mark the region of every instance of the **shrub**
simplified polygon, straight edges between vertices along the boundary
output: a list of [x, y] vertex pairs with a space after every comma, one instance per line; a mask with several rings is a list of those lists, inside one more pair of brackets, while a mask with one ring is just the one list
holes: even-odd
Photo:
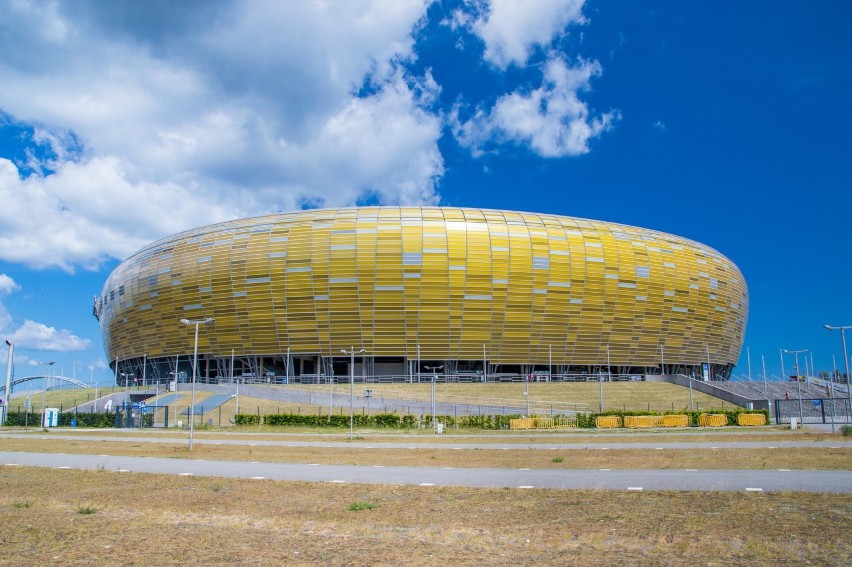
[[236, 414], [234, 421], [236, 425], [260, 425], [260, 417], [255, 414]]
[[842, 436], [847, 437], [852, 436], [852, 425], [842, 425], [840, 429]]

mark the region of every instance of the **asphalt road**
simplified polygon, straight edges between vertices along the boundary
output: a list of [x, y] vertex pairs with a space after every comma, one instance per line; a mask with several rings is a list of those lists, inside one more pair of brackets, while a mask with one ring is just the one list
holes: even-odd
[[193, 476], [316, 482], [435, 486], [495, 487], [572, 489], [711, 491], [774, 492], [783, 491], [833, 493], [852, 493], [852, 471], [754, 470], [612, 470], [608, 469], [586, 470], [397, 467], [275, 463], [235, 461], [216, 461], [181, 459], [4, 451], [0, 453], [0, 466], [28, 466], [67, 469], [96, 470]]

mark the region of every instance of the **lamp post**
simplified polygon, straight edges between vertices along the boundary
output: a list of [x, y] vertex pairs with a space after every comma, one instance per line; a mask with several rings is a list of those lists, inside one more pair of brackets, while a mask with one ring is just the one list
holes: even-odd
[[353, 441], [354, 419], [354, 361], [356, 352], [360, 354], [366, 351], [362, 348], [355, 352], [354, 347], [350, 347], [350, 350], [340, 349], [340, 352], [350, 355], [350, 433], [349, 440]]
[[750, 357], [750, 349], [751, 348], [747, 347], [747, 355], [748, 373], [748, 377], [750, 383], [752, 380], [751, 360]]
[[[603, 413], [604, 409], [603, 388], [603, 377], [601, 374], [599, 377], [599, 412]], [[607, 344], [606, 352], [607, 352], [608, 379], [611, 383], [612, 379], [610, 356], [610, 351], [609, 344]]]
[[807, 349], [793, 350], [783, 349], [782, 348], [782, 352], [788, 354], [794, 354], [795, 358], [795, 373], [799, 403], [800, 425], [801, 426], [803, 422], [803, 411], [801, 389], [799, 377], [799, 367], [798, 354], [802, 353], [806, 353], [811, 352]]
[[9, 400], [10, 396], [12, 368], [13, 364], [14, 346], [13, 342], [7, 339], [6, 343], [9, 348], [8, 354], [4, 396], [2, 420], [0, 424], [5, 424], [8, 416]]
[[190, 428], [189, 445], [189, 450], [192, 451], [193, 447], [194, 417], [195, 395], [195, 390], [197, 370], [198, 338], [200, 325], [210, 325], [214, 320], [213, 318], [195, 320], [181, 319], [180, 322], [187, 326], [195, 326], [193, 365], [193, 371], [191, 393], [191, 403], [189, 411]]
[[849, 359], [847, 355], [847, 351], [845, 339], [845, 330], [852, 328], [852, 325], [846, 326], [832, 326], [827, 324], [823, 326], [830, 331], [839, 330], [841, 337], [844, 361], [846, 376], [847, 389], [850, 417], [850, 422], [852, 422], [852, 385], [850, 385], [849, 363]]
[[45, 396], [46, 391], [47, 387], [47, 378], [49, 367], [55, 364], [55, 361], [49, 361], [41, 362], [41, 361], [36, 363], [44, 366], [43, 388], [42, 403], [41, 410], [41, 414], [40, 418], [42, 427], [44, 427]]
[[443, 364], [439, 366], [425, 366], [426, 370], [430, 370], [434, 373], [432, 374], [431, 391], [431, 404], [432, 422], [433, 430], [437, 430], [436, 417], [436, 409], [435, 411], [436, 398], [435, 390], [436, 384], [436, 375], [437, 371], [444, 368]]

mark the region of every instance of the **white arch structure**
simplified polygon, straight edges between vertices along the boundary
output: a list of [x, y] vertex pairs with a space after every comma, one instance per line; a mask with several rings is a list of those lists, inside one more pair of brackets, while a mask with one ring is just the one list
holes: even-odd
[[[89, 385], [79, 380], [72, 378], [61, 376], [55, 376], [35, 375], [17, 379], [11, 382], [11, 390], [15, 386], [22, 383], [35, 380], [41, 380], [52, 379], [66, 382], [82, 388], [88, 388]], [[5, 385], [0, 385], [0, 392], [5, 393]]]

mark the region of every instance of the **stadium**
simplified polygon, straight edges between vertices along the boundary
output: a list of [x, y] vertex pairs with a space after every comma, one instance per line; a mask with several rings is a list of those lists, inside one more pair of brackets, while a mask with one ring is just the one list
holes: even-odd
[[197, 334], [198, 378], [201, 382], [313, 383], [349, 379], [350, 372], [363, 381], [414, 381], [437, 374], [441, 380], [480, 381], [596, 379], [603, 374], [614, 379], [641, 379], [649, 375], [684, 375], [706, 380], [726, 380], [741, 352], [748, 312], [748, 291], [742, 274], [730, 260], [706, 245], [662, 232], [618, 224], [556, 215], [470, 208], [381, 206], [298, 211], [220, 223], [169, 236], [140, 250], [115, 268], [93, 303], [107, 353], [119, 384], [179, 382], [191, 374]]

